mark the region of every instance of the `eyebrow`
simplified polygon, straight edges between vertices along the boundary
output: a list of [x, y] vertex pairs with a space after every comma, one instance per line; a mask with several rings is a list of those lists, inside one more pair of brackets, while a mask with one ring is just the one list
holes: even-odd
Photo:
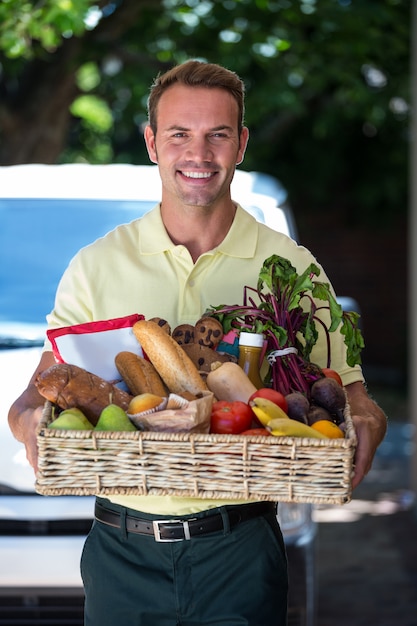
[[[209, 132], [214, 132], [222, 130], [227, 130], [233, 133], [234, 129], [228, 125], [220, 125], [216, 127], [214, 127], [209, 129]], [[164, 130], [167, 131], [171, 131], [175, 130], [180, 131], [187, 131], [191, 130], [190, 128], [174, 124]]]

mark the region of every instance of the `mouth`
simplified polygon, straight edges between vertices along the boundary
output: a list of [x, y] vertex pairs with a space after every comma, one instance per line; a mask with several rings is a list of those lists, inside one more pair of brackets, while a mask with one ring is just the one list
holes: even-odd
[[198, 179], [209, 179], [215, 176], [216, 174], [215, 172], [189, 171], [183, 170], [179, 170], [179, 173], [186, 178], [195, 180]]

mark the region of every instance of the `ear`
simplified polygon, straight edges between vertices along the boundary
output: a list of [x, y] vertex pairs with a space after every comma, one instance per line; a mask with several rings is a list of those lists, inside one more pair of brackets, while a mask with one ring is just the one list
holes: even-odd
[[144, 133], [144, 137], [149, 157], [152, 162], [156, 164], [158, 163], [156, 147], [155, 142], [155, 136], [149, 124], [145, 128]]
[[243, 162], [245, 153], [249, 138], [249, 132], [248, 128], [244, 126], [241, 131], [240, 137], [239, 140], [239, 149], [236, 160], [236, 165], [240, 165]]

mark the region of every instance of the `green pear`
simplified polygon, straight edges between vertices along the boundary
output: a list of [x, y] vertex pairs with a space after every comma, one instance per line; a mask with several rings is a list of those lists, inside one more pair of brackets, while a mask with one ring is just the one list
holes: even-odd
[[92, 430], [93, 428], [92, 424], [89, 422], [85, 416], [82, 417], [73, 410], [69, 410], [67, 411], [63, 411], [54, 421], [49, 424], [49, 428], [53, 429], [70, 430]]
[[93, 429], [94, 427], [93, 425], [79, 408], [75, 407], [61, 411], [60, 416], [67, 415], [72, 415], [76, 416], [84, 423], [88, 430], [89, 429]]
[[137, 429], [128, 417], [125, 411], [120, 407], [114, 404], [110, 404], [102, 410], [98, 421], [95, 427], [95, 431], [136, 431]]

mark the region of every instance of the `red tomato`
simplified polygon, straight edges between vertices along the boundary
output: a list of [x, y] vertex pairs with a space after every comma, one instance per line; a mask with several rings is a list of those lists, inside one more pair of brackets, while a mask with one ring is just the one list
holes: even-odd
[[286, 414], [288, 410], [287, 402], [284, 395], [277, 391], [271, 388], [263, 388], [259, 389], [251, 395], [247, 403], [250, 404], [251, 400], [256, 397], [262, 397], [267, 399], [273, 402], [279, 406]]
[[250, 428], [253, 417], [253, 413], [251, 407], [247, 404], [241, 401], [235, 401], [231, 402], [225, 401], [218, 401], [213, 404], [211, 416], [211, 423], [210, 432], [217, 434], [238, 434]]
[[240, 435], [251, 436], [269, 436], [271, 435], [270, 431], [265, 428], [252, 428], [239, 433]]
[[337, 371], [334, 370], [330, 368], [322, 368], [322, 371], [325, 377], [333, 378], [335, 380], [341, 385], [339, 386], [344, 386], [341, 378]]

